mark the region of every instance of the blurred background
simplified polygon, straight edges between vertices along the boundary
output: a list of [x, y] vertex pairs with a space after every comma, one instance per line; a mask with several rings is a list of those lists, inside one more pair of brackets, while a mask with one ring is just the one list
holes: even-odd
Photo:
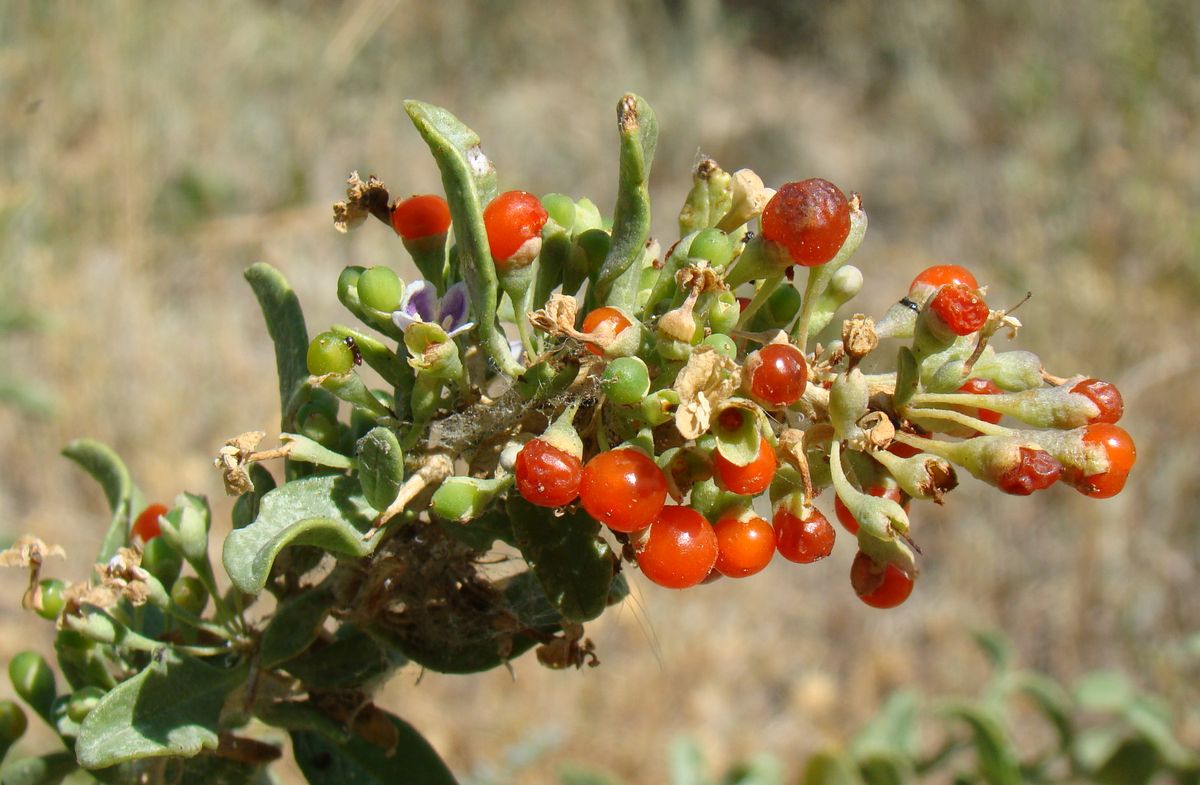
[[[973, 689], [986, 669], [968, 634], [979, 627], [1002, 630], [1024, 662], [1066, 681], [1091, 668], [1113, 668], [1173, 700], [1182, 737], [1200, 746], [1200, 668], [1186, 645], [1199, 631], [1200, 396], [1188, 386], [1200, 368], [1200, 6], [1191, 0], [1048, 3], [1030, 0], [799, 3], [698, 0], [545, 3], [390, 0], [39, 3], [0, 3], [0, 450], [0, 538], [30, 531], [68, 548], [68, 564], [52, 563], [49, 575], [82, 578], [109, 517], [99, 489], [57, 453], [70, 438], [92, 436], [116, 447], [151, 500], [170, 501], [182, 488], [208, 495], [225, 521], [229, 505], [210, 461], [224, 438], [278, 422], [272, 350], [241, 270], [260, 259], [279, 267], [297, 288], [312, 331], [345, 318], [333, 291], [345, 264], [409, 264], [396, 237], [375, 222], [347, 237], [333, 232], [330, 209], [351, 170], [380, 175], [396, 195], [441, 190], [437, 171], [400, 105], [409, 96], [447, 106], [481, 134], [504, 188], [562, 192], [610, 206], [615, 192], [615, 102], [627, 89], [643, 94], [658, 113], [661, 131], [653, 181], [656, 233], [667, 245], [699, 151], [731, 170], [751, 166], [770, 184], [820, 175], [862, 195], [872, 226], [855, 260], [868, 281], [855, 307], [878, 316], [929, 263], [967, 264], [1001, 304], [1032, 294], [1016, 346], [1036, 351], [1053, 374], [1091, 374], [1119, 385], [1140, 458], [1123, 495], [1093, 502], [1064, 486], [1025, 500], [1002, 496], [968, 478], [941, 510], [920, 506], [912, 515], [925, 570], [911, 601], [892, 613], [861, 606], [847, 583], [853, 544], [841, 542], [830, 559], [808, 567], [776, 562], [762, 576], [673, 593], [636, 580], [634, 599], [588, 627], [604, 664], [586, 672], [546, 672], [529, 656], [493, 673], [460, 678], [402, 670], [380, 700], [423, 731], [458, 774], [480, 779], [521, 755], [531, 759], [518, 781], [548, 784], [565, 760], [605, 767], [635, 783], [663, 782], [669, 740], [690, 734], [719, 765], [765, 751], [794, 771], [810, 750], [846, 739], [898, 685], [937, 695]], [[0, 574], [0, 658], [33, 644], [49, 652], [50, 631], [19, 610], [23, 575]]]

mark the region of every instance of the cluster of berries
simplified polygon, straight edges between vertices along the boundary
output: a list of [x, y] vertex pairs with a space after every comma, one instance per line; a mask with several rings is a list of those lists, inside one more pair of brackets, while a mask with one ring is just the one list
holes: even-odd
[[[625, 183], [626, 213], [604, 221], [589, 200], [509, 190], [481, 208], [489, 277], [509, 300], [522, 347], [511, 357], [488, 356], [493, 370], [519, 359], [517, 375], [542, 380], [528, 389], [555, 388], [558, 398], [530, 393], [530, 404], [557, 416], [543, 434], [511, 433], [510, 449], [483, 481], [462, 478], [480, 493], [455, 519], [467, 524], [491, 503], [514, 491], [534, 506], [581, 509], [608, 529], [649, 580], [682, 589], [722, 576], [738, 578], [761, 572], [777, 553], [791, 562], [812, 563], [831, 554], [836, 530], [812, 502], [830, 487], [837, 519], [860, 547], [849, 574], [857, 595], [870, 606], [893, 607], [908, 598], [918, 571], [907, 512], [912, 499], [940, 501], [963, 470], [1007, 493], [1026, 495], [1062, 480], [1090, 497], [1105, 498], [1121, 491], [1136, 454], [1130, 435], [1116, 425], [1124, 407], [1115, 385], [1092, 378], [1051, 376], [1032, 352], [994, 350], [991, 339], [1002, 330], [1014, 335], [1019, 324], [1010, 311], [991, 309], [975, 276], [956, 264], [930, 267], [915, 277], [906, 295], [877, 322], [858, 314], [837, 324], [833, 316], [862, 288], [862, 272], [846, 263], [863, 238], [867, 222], [859, 198], [820, 178], [787, 183], [773, 191], [748, 169], [729, 175], [707, 158], [698, 167], [680, 221], [682, 238], [664, 254], [648, 237], [648, 211], [638, 214], [639, 185]], [[445, 380], [424, 419], [452, 416], [466, 389], [488, 379], [470, 378], [457, 357], [490, 341], [458, 344], [455, 331], [491, 325], [503, 311], [472, 306], [471, 320], [425, 316], [441, 333], [406, 342], [416, 374]], [[445, 301], [453, 285], [473, 284], [469, 272], [449, 273], [458, 254], [445, 252], [454, 212], [442, 197], [421, 194], [389, 205], [388, 219]], [[381, 266], [357, 274], [357, 302], [405, 328], [415, 317], [401, 315], [412, 298], [392, 271]], [[359, 359], [351, 342], [332, 331], [315, 340], [309, 359], [312, 374], [346, 374]], [[880, 371], [878, 357], [891, 341], [896, 370]], [[791, 285], [798, 267], [809, 271], [804, 288]], [[1030, 428], [1003, 427], [1005, 415]]]

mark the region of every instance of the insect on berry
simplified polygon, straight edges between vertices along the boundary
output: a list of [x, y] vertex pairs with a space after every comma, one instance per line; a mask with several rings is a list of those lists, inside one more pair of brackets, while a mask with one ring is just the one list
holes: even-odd
[[850, 576], [852, 586], [861, 600], [868, 605], [883, 609], [896, 607], [904, 602], [911, 594], [914, 583], [912, 579], [892, 564], [879, 565], [866, 554], [859, 550], [852, 564]]
[[984, 326], [989, 315], [988, 305], [977, 292], [963, 284], [951, 283], [940, 288], [929, 303], [930, 310], [955, 335], [964, 336], [975, 332]]
[[578, 496], [583, 466], [578, 458], [540, 439], [533, 439], [524, 445], [518, 454], [515, 463], [515, 482], [520, 495], [532, 504], [547, 507], [557, 507], [570, 503]]
[[524, 191], [509, 191], [499, 195], [488, 204], [483, 213], [483, 217], [490, 251], [498, 270], [503, 271], [509, 267], [508, 263], [527, 241], [539, 236], [549, 215], [536, 196]]
[[447, 202], [439, 195], [416, 195], [395, 204], [391, 212], [391, 222], [394, 229], [404, 240], [414, 240], [446, 234], [451, 223], [451, 216]]
[[161, 534], [159, 518], [168, 512], [168, 508], [161, 504], [152, 504], [145, 508], [138, 516], [132, 525], [130, 533], [132, 537], [139, 540], [143, 543], [148, 543]]
[[932, 291], [949, 284], [959, 284], [974, 290], [979, 288], [978, 282], [971, 272], [959, 265], [946, 264], [931, 266], [920, 272], [912, 281], [909, 288], [909, 294], [914, 294], [921, 290]]
[[[607, 330], [614, 336], [618, 335], [631, 326], [631, 322], [619, 309], [607, 306], [592, 310], [584, 319], [582, 326], [582, 333], [595, 333]], [[591, 353], [600, 356], [604, 356], [604, 350], [598, 344], [584, 343], [585, 348]]]
[[790, 344], [780, 343], [768, 345], [750, 355], [747, 359], [747, 365], [752, 368], [749, 386], [751, 395], [756, 399], [772, 407], [785, 407], [797, 402], [804, 393], [807, 383], [807, 364], [802, 351]]
[[699, 584], [707, 578], [717, 561], [719, 552], [717, 536], [711, 524], [699, 513], [686, 506], [664, 506], [650, 525], [648, 535], [636, 553], [636, 562], [649, 580], [667, 588], [681, 589]]
[[620, 448], [595, 455], [583, 468], [579, 489], [579, 498], [586, 511], [594, 518], [615, 531], [628, 533], [644, 528], [662, 511], [668, 489], [666, 476], [650, 457], [638, 450], [631, 448]]
[[[876, 485], [868, 488], [865, 492], [871, 496], [886, 498], [898, 503], [907, 513], [909, 505], [909, 500], [904, 498], [904, 494], [898, 486], [892, 485], [886, 486]], [[861, 526], [839, 497], [835, 495], [835, 501], [834, 505], [836, 518], [849, 533], [856, 535]]]
[[1071, 389], [1072, 393], [1083, 395], [1093, 402], [1099, 411], [1098, 415], [1091, 419], [1090, 423], [1117, 423], [1123, 414], [1124, 405], [1122, 396], [1116, 386], [1109, 382], [1092, 378], [1088, 378], [1077, 383]]
[[800, 517], [782, 505], [774, 514], [773, 521], [776, 537], [777, 550], [784, 558], [796, 563], [812, 563], [828, 556], [832, 551], [836, 536], [836, 532], [826, 517], [814, 507], [809, 507], [804, 517]]
[[715, 569], [722, 575], [732, 578], [745, 577], [759, 572], [769, 564], [776, 550], [776, 533], [770, 524], [760, 517], [752, 516], [742, 519], [740, 510], [721, 516], [713, 526], [717, 541], [718, 553]]
[[1124, 487], [1128, 474], [1136, 460], [1136, 447], [1131, 437], [1124, 429], [1109, 423], [1101, 422], [1086, 426], [1082, 440], [1085, 446], [1103, 449], [1109, 466], [1105, 471], [1074, 480], [1073, 484], [1081, 492], [1092, 498], [1109, 498], [1118, 494]]
[[808, 267], [822, 265], [832, 260], [844, 243], [850, 231], [850, 211], [848, 199], [837, 186], [823, 179], [815, 178], [782, 185], [764, 208], [761, 224], [762, 237], [786, 248], [793, 263]]
[[743, 467], [733, 463], [716, 451], [713, 454], [713, 464], [716, 475], [725, 488], [734, 493], [753, 496], [766, 490], [774, 477], [778, 464], [774, 448], [764, 437], [760, 436], [759, 454], [748, 464]]
[[361, 352], [354, 338], [350, 336], [346, 336], [343, 341], [350, 350], [353, 358], [354, 365], [361, 366], [363, 361]]

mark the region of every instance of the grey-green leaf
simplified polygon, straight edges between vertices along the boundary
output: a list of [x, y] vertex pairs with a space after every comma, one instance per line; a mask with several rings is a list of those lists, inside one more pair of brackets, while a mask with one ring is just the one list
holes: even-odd
[[259, 653], [261, 668], [269, 669], [287, 661], [300, 654], [317, 639], [320, 630], [334, 602], [333, 593], [321, 586], [301, 593], [280, 603], [263, 632]]
[[952, 706], [945, 712], [948, 716], [961, 719], [971, 727], [973, 741], [979, 764], [980, 773], [989, 785], [1022, 785], [1023, 780], [1013, 744], [1006, 734], [1000, 721], [989, 712], [974, 706], [962, 704]]
[[315, 441], [301, 434], [281, 433], [280, 441], [291, 446], [288, 456], [291, 460], [304, 462], [330, 468], [346, 470], [353, 467], [354, 463], [350, 458], [327, 448]]
[[70, 442], [63, 450], [63, 454], [81, 467], [101, 485], [113, 516], [97, 556], [97, 562], [106, 562], [127, 542], [129, 528], [133, 517], [139, 512], [142, 505], [141, 495], [134, 485], [127, 468], [116, 453], [106, 445], [90, 439], [81, 439]]
[[408, 785], [456, 785], [456, 780], [433, 748], [412, 726], [395, 716], [387, 715], [397, 732], [397, 742], [394, 750], [383, 749], [356, 735], [340, 744], [320, 734], [308, 731], [298, 731], [291, 734], [296, 761], [310, 785], [394, 785], [399, 782]]
[[274, 344], [281, 405], [281, 431], [295, 431], [293, 402], [308, 378], [307, 362], [308, 334], [299, 300], [287, 281], [275, 268], [265, 263], [256, 263], [246, 270], [245, 275], [259, 303], [270, 336]]
[[165, 649], [143, 671], [106, 694], [84, 720], [76, 746], [79, 764], [88, 769], [103, 768], [134, 759], [168, 756], [190, 757], [201, 750], [216, 748], [219, 717], [228, 693], [245, 679], [245, 670], [216, 668], [199, 660]]
[[268, 493], [263, 497], [258, 518], [250, 525], [232, 532], [226, 539], [223, 550], [223, 564], [234, 584], [244, 592], [255, 593], [264, 587], [275, 559], [283, 548], [290, 545], [310, 545], [350, 557], [361, 557], [371, 553], [374, 541], [363, 541], [363, 534], [369, 530], [374, 511], [363, 498], [356, 479], [342, 476], [315, 476], [292, 481]]
[[69, 775], [78, 769], [75, 757], [68, 752], [59, 752], [38, 757], [24, 758], [10, 762], [0, 769], [0, 782], [4, 785], [58, 785]]
[[356, 444], [359, 467], [359, 480], [366, 501], [377, 510], [385, 510], [396, 498], [404, 479], [404, 460], [401, 446], [394, 432], [388, 428], [380, 426], [369, 430]]

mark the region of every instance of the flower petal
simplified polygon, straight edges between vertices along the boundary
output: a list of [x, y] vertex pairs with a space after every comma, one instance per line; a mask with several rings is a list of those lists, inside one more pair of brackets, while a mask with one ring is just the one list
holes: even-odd
[[457, 327], [466, 321], [470, 315], [470, 303], [468, 291], [465, 282], [460, 281], [449, 288], [441, 300], [438, 311], [437, 322], [449, 330]]
[[474, 322], [465, 322], [447, 331], [448, 337], [453, 337], [466, 332], [474, 328], [475, 324]]
[[424, 280], [418, 280], [410, 283], [396, 313], [402, 312], [417, 320], [430, 322], [434, 321], [438, 304], [436, 291], [432, 284]]

